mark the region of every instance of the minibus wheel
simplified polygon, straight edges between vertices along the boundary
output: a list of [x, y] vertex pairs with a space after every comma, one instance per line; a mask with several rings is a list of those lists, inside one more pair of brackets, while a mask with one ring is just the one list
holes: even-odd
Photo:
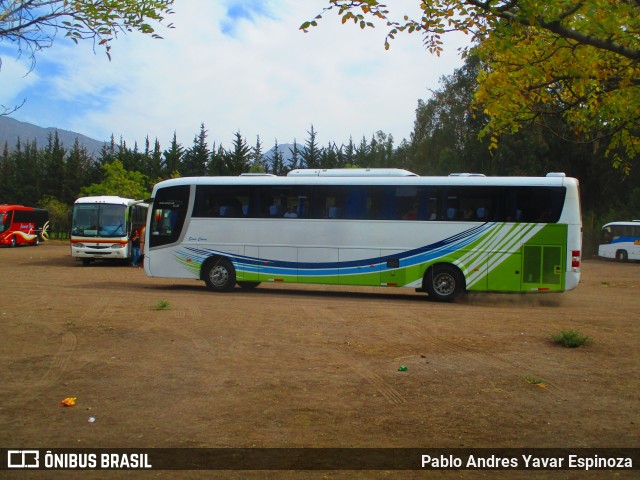
[[452, 301], [463, 293], [466, 289], [464, 277], [462, 273], [457, 267], [447, 264], [439, 264], [431, 267], [426, 273], [423, 280], [423, 288], [428, 294], [431, 299], [438, 301]]
[[624, 250], [618, 250], [616, 253], [616, 259], [621, 262], [626, 262], [628, 259], [628, 255], [626, 251]]
[[236, 274], [233, 265], [228, 259], [221, 257], [208, 259], [203, 266], [201, 275], [206, 285], [210, 290], [219, 292], [231, 290], [236, 285]]

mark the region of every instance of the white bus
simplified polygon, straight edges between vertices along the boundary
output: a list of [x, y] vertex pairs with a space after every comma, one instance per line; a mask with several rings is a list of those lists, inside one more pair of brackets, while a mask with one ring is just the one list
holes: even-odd
[[640, 220], [633, 220], [608, 223], [602, 227], [599, 247], [598, 248], [598, 255], [603, 258], [616, 259], [622, 262], [629, 260], [640, 260]]
[[148, 276], [202, 279], [211, 291], [226, 291], [237, 285], [250, 289], [262, 282], [301, 283], [409, 287], [426, 292], [435, 300], [450, 300], [466, 291], [559, 292], [575, 288], [579, 284], [582, 241], [578, 180], [556, 173], [541, 177], [487, 177], [467, 174], [444, 177], [420, 177], [404, 170], [341, 169], [335, 170], [296, 170], [283, 177], [267, 175], [242, 175], [238, 177], [192, 177], [162, 181], [155, 186], [146, 232], [147, 252], [143, 263]]
[[131, 258], [130, 236], [136, 229], [142, 237], [142, 231], [146, 224], [148, 205], [141, 201], [115, 196], [91, 196], [77, 199], [74, 204], [72, 221], [71, 240], [71, 256], [77, 260], [81, 260], [85, 266], [97, 259], [112, 260], [125, 260]]

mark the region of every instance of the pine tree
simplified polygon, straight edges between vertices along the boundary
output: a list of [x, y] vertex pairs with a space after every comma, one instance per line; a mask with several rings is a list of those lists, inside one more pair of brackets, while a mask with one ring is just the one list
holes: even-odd
[[54, 133], [49, 133], [47, 145], [43, 152], [43, 162], [45, 182], [43, 184], [43, 190], [42, 194], [57, 197], [60, 195], [60, 187], [63, 185], [65, 176], [65, 161], [66, 151], [60, 141], [57, 129]]
[[162, 164], [161, 177], [168, 178], [175, 176], [182, 170], [182, 162], [184, 154], [184, 149], [177, 141], [176, 131], [173, 135], [169, 150], [163, 151], [164, 160]]
[[9, 149], [8, 142], [5, 141], [2, 157], [0, 157], [0, 180], [0, 199], [2, 199], [3, 203], [13, 203], [12, 198], [14, 198], [15, 190], [15, 171], [14, 156], [10, 154]]
[[194, 142], [192, 148], [188, 149], [184, 156], [181, 173], [184, 176], [198, 176], [205, 175], [207, 170], [207, 165], [209, 161], [210, 153], [206, 142], [207, 134], [204, 123], [202, 122], [199, 135], [194, 138]]
[[365, 137], [363, 136], [359, 145], [355, 148], [354, 155], [355, 163], [361, 167], [365, 167], [369, 165], [369, 159], [371, 148], [368, 143]]
[[311, 130], [307, 132], [309, 137], [305, 143], [305, 145], [300, 154], [302, 158], [302, 163], [301, 168], [317, 168], [321, 167], [321, 161], [322, 149], [318, 147], [316, 139], [317, 131], [316, 133], [312, 124], [311, 126]]
[[76, 138], [73, 146], [66, 160], [65, 173], [60, 194], [54, 196], [70, 206], [78, 196], [81, 188], [89, 183], [90, 173], [93, 162], [86, 148], [80, 145], [79, 139]]
[[337, 155], [336, 148], [335, 144], [329, 143], [327, 147], [321, 150], [319, 163], [318, 167], [327, 169], [336, 168], [338, 163], [337, 159]]
[[233, 143], [233, 150], [226, 152], [225, 158], [229, 176], [230, 175], [239, 175], [248, 172], [251, 158], [251, 149], [238, 131], [235, 135]]
[[264, 155], [262, 150], [262, 146], [259, 134], [257, 137], [256, 144], [252, 151], [250, 155], [250, 170], [255, 173], [260, 172], [258, 171], [265, 172], [265, 162]]
[[207, 168], [207, 174], [213, 176], [223, 176], [228, 175], [228, 170], [226, 164], [226, 153], [221, 146], [216, 149], [214, 145]]
[[284, 166], [283, 169], [283, 174], [285, 174], [292, 170], [298, 169], [303, 167], [300, 166], [300, 151], [299, 151], [296, 139], [294, 139], [293, 148], [290, 147], [291, 159], [290, 163], [288, 167]]
[[[343, 159], [342, 166], [347, 167], [351, 167], [356, 165], [355, 156], [356, 147], [351, 136], [349, 138], [349, 142], [344, 148], [344, 152], [342, 157]], [[343, 150], [341, 148], [341, 153]]]
[[276, 138], [274, 146], [272, 150], [274, 152], [271, 158], [270, 165], [267, 171], [275, 175], [279, 176], [284, 174], [283, 170], [284, 170], [283, 158], [278, 145], [277, 139]]
[[150, 149], [149, 139], [147, 136], [144, 157], [144, 166], [142, 171], [150, 180], [153, 183], [163, 179], [163, 163], [160, 143], [156, 137], [153, 150]]

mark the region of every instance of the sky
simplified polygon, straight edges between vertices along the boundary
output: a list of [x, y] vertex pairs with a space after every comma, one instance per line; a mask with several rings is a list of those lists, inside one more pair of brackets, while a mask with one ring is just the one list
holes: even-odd
[[[314, 17], [329, 3], [325, 0], [176, 0], [170, 20], [176, 28], [156, 27], [163, 40], [136, 33], [118, 37], [112, 44], [111, 62], [100, 47], [94, 49], [90, 40], [74, 45], [59, 34], [52, 47], [38, 53], [33, 71], [28, 56], [18, 58], [12, 44], [0, 42], [0, 105], [11, 106], [27, 101], [11, 118], [41, 126], [73, 131], [101, 141], [121, 138], [132, 148], [135, 141], [142, 148], [147, 136], [167, 150], [175, 132], [179, 144], [189, 149], [204, 123], [208, 146], [230, 148], [237, 131], [252, 147], [259, 137], [264, 152], [277, 143], [305, 143], [312, 125], [319, 145], [357, 143], [364, 137], [370, 139], [378, 130], [393, 136], [396, 145], [411, 135], [418, 99], [428, 99], [443, 75], [450, 75], [463, 64], [458, 49], [469, 42], [464, 35], [446, 38], [445, 50], [439, 57], [426, 52], [420, 34], [399, 34], [386, 51], [384, 47], [386, 25], [363, 30], [352, 23], [343, 24], [336, 13], [326, 13], [315, 28], [304, 34], [298, 27]], [[393, 0], [391, 11], [395, 18], [418, 12], [418, 0]]]

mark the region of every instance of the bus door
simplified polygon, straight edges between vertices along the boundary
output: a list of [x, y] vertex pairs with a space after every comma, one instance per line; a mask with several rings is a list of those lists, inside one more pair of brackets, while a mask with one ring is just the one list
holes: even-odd
[[564, 248], [560, 245], [538, 245], [526, 244], [523, 247], [522, 262], [522, 291], [562, 291], [564, 282], [564, 261], [565, 257]]

